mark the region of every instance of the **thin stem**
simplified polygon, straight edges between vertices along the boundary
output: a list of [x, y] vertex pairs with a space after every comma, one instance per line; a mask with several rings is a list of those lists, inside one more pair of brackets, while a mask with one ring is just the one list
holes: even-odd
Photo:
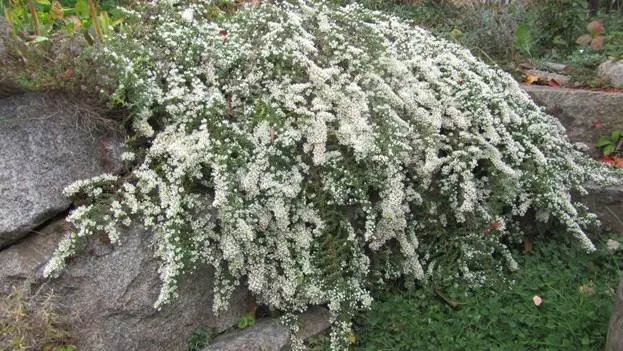
[[103, 33], [101, 28], [97, 14], [97, 7], [94, 0], [88, 0], [88, 2], [90, 13], [91, 18], [95, 27], [95, 28], [97, 35], [102, 42], [104, 39]]
[[28, 5], [32, 19], [35, 34], [38, 36], [41, 36], [41, 30], [39, 21], [37, 11], [34, 4], [32, 0], [28, 1]]

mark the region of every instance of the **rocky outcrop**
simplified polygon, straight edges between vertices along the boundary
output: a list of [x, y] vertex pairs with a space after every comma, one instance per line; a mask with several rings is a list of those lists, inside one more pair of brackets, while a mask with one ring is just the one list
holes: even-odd
[[556, 88], [541, 86], [524, 85], [523, 87], [536, 103], [544, 107], [548, 113], [558, 118], [565, 128], [570, 139], [575, 142], [582, 142], [589, 146], [593, 155], [597, 155], [598, 151], [594, 146], [600, 136], [608, 135], [612, 130], [623, 129], [623, 120], [620, 109], [623, 105], [623, 94], [606, 92], [572, 89]]
[[599, 215], [600, 220], [602, 223], [602, 230], [613, 231], [623, 235], [623, 185], [615, 186], [604, 188], [590, 184], [585, 187], [589, 194], [579, 199], [593, 212]]
[[120, 167], [119, 155], [123, 139], [122, 134], [106, 127], [105, 121], [88, 107], [59, 96], [39, 93], [28, 93], [0, 99], [0, 215], [0, 249], [28, 235], [29, 231], [68, 209], [71, 203], [62, 193], [65, 186], [77, 180], [88, 178], [107, 172], [113, 172]]
[[[278, 319], [265, 319], [257, 322], [257, 324], [246, 329], [234, 331], [218, 337], [207, 347], [202, 351], [278, 351], [286, 349], [289, 344], [291, 337], [291, 333], [289, 329], [280, 323]], [[297, 336], [303, 340], [321, 333], [330, 327], [330, 320], [331, 314], [326, 308], [320, 307], [314, 307], [301, 315], [299, 330]]]
[[[599, 137], [610, 134], [614, 130], [623, 130], [623, 119], [621, 114], [623, 105], [623, 94], [605, 92], [523, 85], [523, 87], [533, 99], [537, 103], [544, 107], [548, 113], [556, 117], [566, 129], [567, 134], [572, 141], [584, 143], [589, 147], [588, 151], [591, 156], [599, 156], [599, 150], [594, 146]], [[590, 194], [578, 198], [591, 209], [594, 213], [598, 214], [603, 225], [601, 230], [611, 230], [623, 234], [623, 186], [616, 186], [605, 188], [590, 184], [585, 187]]]
[[235, 292], [228, 311], [216, 317], [211, 310], [213, 296], [212, 273], [208, 268], [199, 269], [192, 277], [184, 280], [179, 288], [179, 297], [158, 311], [152, 306], [156, 300], [161, 284], [158, 271], [158, 262], [153, 256], [152, 234], [136, 226], [122, 235], [120, 244], [113, 247], [104, 241], [92, 240], [85, 253], [77, 256], [58, 279], [45, 280], [41, 275], [42, 268], [54, 251], [56, 244], [69, 228], [64, 223], [59, 221], [48, 226], [40, 232], [0, 252], [0, 286], [6, 292], [13, 286], [24, 283], [31, 284], [31, 290], [52, 292], [69, 317], [73, 336], [79, 350], [159, 351], [185, 350], [189, 337], [198, 328], [213, 328], [220, 332], [237, 323], [242, 315], [250, 309], [251, 298], [246, 290], [242, 288]]
[[598, 73], [603, 77], [607, 78], [613, 86], [618, 87], [623, 87], [623, 60], [608, 60], [599, 65], [598, 69]]
[[251, 299], [246, 289], [240, 288], [234, 293], [230, 310], [216, 317], [212, 312], [213, 274], [207, 267], [200, 268], [190, 277], [182, 279], [178, 290], [179, 297], [158, 311], [153, 307], [160, 290], [159, 262], [154, 258], [153, 234], [139, 227], [134, 227], [122, 233], [120, 242], [113, 246], [104, 237], [92, 239], [82, 253], [74, 257], [58, 279], [46, 279], [42, 276], [43, 268], [55, 250], [60, 239], [72, 229], [62, 218], [50, 222], [50, 218], [63, 217], [72, 203], [62, 195], [63, 188], [74, 181], [120, 170], [122, 134], [109, 127], [97, 113], [80, 103], [51, 94], [24, 94], [0, 99], [0, 294], [7, 294], [17, 287], [27, 286], [26, 291], [53, 295], [63, 313], [67, 314], [73, 339], [79, 350], [110, 350], [155, 351], [186, 350], [189, 337], [198, 328], [212, 328], [220, 332], [233, 326], [250, 308]]

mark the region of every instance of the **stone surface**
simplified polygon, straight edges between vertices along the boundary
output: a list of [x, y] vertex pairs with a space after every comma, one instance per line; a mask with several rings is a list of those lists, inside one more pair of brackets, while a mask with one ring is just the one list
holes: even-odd
[[623, 235], [623, 185], [604, 188], [594, 185], [587, 185], [585, 187], [589, 193], [588, 195], [580, 199], [582, 202], [590, 208], [592, 212], [598, 214], [602, 224], [602, 230], [613, 231]]
[[607, 135], [614, 129], [623, 129], [623, 93], [615, 93], [574, 89], [555, 88], [543, 86], [522, 85], [523, 89], [527, 91], [537, 104], [543, 106], [550, 115], [557, 117], [566, 130], [569, 137], [573, 142], [581, 142], [589, 146], [591, 154], [596, 157], [600, 151], [594, 146], [600, 136]]
[[212, 272], [208, 269], [201, 269], [188, 280], [183, 281], [178, 291], [179, 297], [158, 311], [153, 306], [161, 285], [157, 270], [158, 262], [153, 256], [151, 235], [142, 229], [134, 228], [123, 234], [120, 245], [113, 247], [96, 239], [88, 245], [85, 253], [76, 257], [59, 278], [48, 280], [42, 278], [41, 272], [45, 263], [52, 253], [58, 241], [69, 228], [62, 222], [55, 222], [41, 231], [0, 252], [0, 286], [7, 291], [8, 286], [23, 283], [31, 284], [31, 290], [52, 291], [71, 321], [71, 331], [79, 350], [159, 351], [186, 350], [188, 339], [197, 328], [214, 328], [220, 332], [229, 328], [238, 322], [242, 315], [250, 309], [251, 298], [245, 289], [240, 289], [234, 293], [230, 310], [216, 318], [212, 312]]
[[[237, 351], [241, 350], [250, 351], [278, 351], [287, 349], [290, 341], [291, 334], [288, 328], [279, 323], [279, 319], [265, 319], [259, 321], [253, 326], [246, 329], [233, 331], [217, 337], [204, 351]], [[319, 334], [329, 328], [330, 324], [330, 313], [325, 307], [314, 307], [301, 315], [301, 325], [298, 334], [300, 338], [305, 339]]]
[[598, 74], [609, 79], [610, 83], [614, 86], [619, 87], [623, 87], [623, 60], [609, 60], [602, 63], [598, 68]]
[[616, 303], [612, 313], [610, 321], [606, 346], [607, 351], [623, 351], [623, 279], [620, 281], [616, 297]]
[[4, 63], [8, 57], [8, 52], [7, 45], [6, 41], [10, 38], [11, 33], [11, 29], [5, 17], [0, 16], [0, 63]]
[[0, 249], [27, 235], [29, 231], [65, 211], [70, 206], [70, 202], [62, 193], [63, 188], [76, 180], [88, 178], [107, 172], [113, 172], [118, 169], [121, 144], [123, 140], [121, 134], [103, 127], [104, 120], [86, 106], [58, 96], [39, 93], [28, 93], [0, 99], [0, 214]]

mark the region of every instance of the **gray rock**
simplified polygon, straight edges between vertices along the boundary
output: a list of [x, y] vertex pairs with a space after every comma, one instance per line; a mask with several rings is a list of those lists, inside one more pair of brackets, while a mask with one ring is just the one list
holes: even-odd
[[623, 60], [608, 60], [599, 65], [598, 70], [599, 75], [603, 77], [608, 78], [610, 82], [613, 86], [619, 87], [623, 87]]
[[589, 194], [579, 199], [592, 211], [592, 212], [598, 214], [602, 224], [602, 229], [616, 232], [623, 235], [623, 185], [604, 188], [594, 185], [586, 185], [585, 187]]
[[33, 282], [42, 278], [42, 268], [56, 248], [62, 236], [69, 232], [70, 228], [69, 224], [63, 220], [56, 220], [43, 228], [35, 234], [28, 237], [16, 244], [8, 247], [0, 251], [0, 294], [7, 294], [15, 287], [21, 287], [24, 283]]
[[158, 295], [161, 284], [157, 270], [158, 262], [153, 256], [152, 235], [145, 230], [134, 228], [121, 235], [121, 245], [113, 247], [104, 241], [93, 240], [84, 253], [75, 258], [59, 278], [50, 280], [43, 279], [40, 273], [44, 264], [51, 255], [58, 241], [69, 228], [59, 221], [50, 225], [40, 232], [0, 252], [0, 281], [5, 288], [10, 284], [17, 285], [27, 279], [31, 291], [52, 292], [70, 320], [72, 334], [79, 350], [164, 351], [186, 350], [188, 339], [197, 328], [213, 328], [220, 332], [236, 324], [243, 314], [250, 309], [251, 300], [248, 292], [241, 287], [234, 294], [230, 309], [216, 318], [211, 309], [213, 296], [212, 271], [206, 268], [200, 269], [189, 279], [183, 281], [178, 291], [180, 296], [160, 310], [156, 310], [153, 305]]
[[74, 181], [91, 177], [107, 172], [115, 172], [120, 166], [119, 154], [123, 139], [121, 134], [104, 127], [104, 120], [91, 109], [77, 102], [54, 95], [37, 93], [29, 93], [0, 99], [0, 249], [27, 235], [29, 231], [65, 211], [70, 206], [70, 202], [62, 193], [63, 188]]
[[7, 44], [4, 42], [9, 39], [9, 37], [11, 34], [11, 29], [9, 25], [7, 19], [2, 16], [0, 16], [0, 62], [2, 62], [7, 59], [8, 55]]
[[[206, 347], [203, 351], [237, 351], [241, 350], [250, 351], [279, 351], [288, 347], [291, 337], [291, 333], [289, 329], [281, 324], [278, 319], [265, 319], [259, 321], [253, 326], [246, 329], [233, 331], [217, 337], [210, 345]], [[300, 315], [301, 325], [298, 333], [298, 337], [305, 339], [319, 334], [326, 330], [330, 327], [330, 320], [331, 314], [326, 308], [320, 307], [315, 307]]]
[[607, 135], [616, 129], [623, 129], [623, 119], [621, 115], [623, 104], [623, 94], [615, 93], [574, 89], [554, 88], [543, 86], [522, 85], [523, 87], [534, 100], [538, 104], [544, 107], [549, 114], [557, 117], [566, 130], [571, 142], [581, 142], [589, 146], [592, 155], [597, 156], [599, 152], [595, 145], [600, 136]]
[[618, 288], [616, 302], [609, 324], [609, 327], [606, 345], [606, 351], [623, 351], [623, 279], [621, 279]]

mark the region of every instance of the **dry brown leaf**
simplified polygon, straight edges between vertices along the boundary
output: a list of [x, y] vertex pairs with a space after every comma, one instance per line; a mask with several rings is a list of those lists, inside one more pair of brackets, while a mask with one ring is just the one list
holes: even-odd
[[582, 295], [587, 296], [594, 296], [595, 294], [595, 289], [592, 285], [592, 283], [588, 283], [590, 284], [586, 284], [579, 287], [579, 291]]
[[533, 248], [533, 244], [532, 240], [526, 238], [523, 242], [524, 246], [523, 254], [528, 254], [532, 252]]
[[524, 83], [530, 85], [538, 81], [539, 79], [539, 77], [535, 75], [530, 74], [526, 74], [524, 78]]

